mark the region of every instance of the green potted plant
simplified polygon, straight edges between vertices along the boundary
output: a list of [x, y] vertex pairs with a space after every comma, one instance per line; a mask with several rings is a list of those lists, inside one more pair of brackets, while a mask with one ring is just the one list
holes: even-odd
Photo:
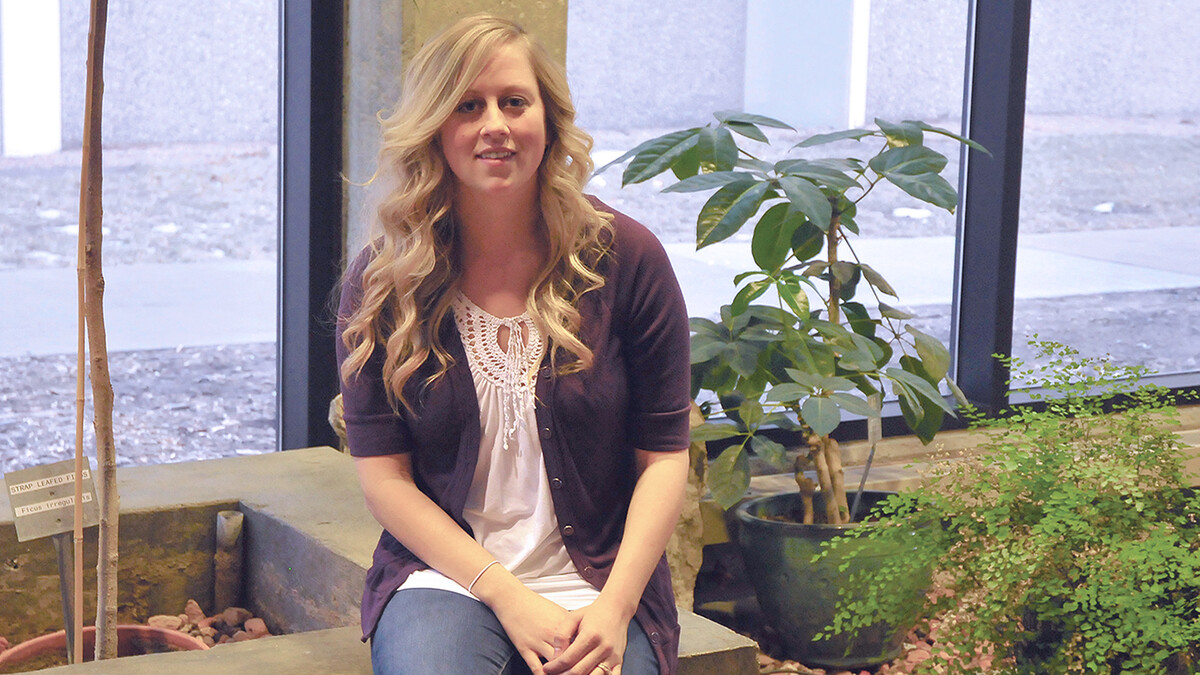
[[[1200, 672], [1200, 496], [1184, 477], [1185, 453], [1172, 427], [1177, 424], [1174, 397], [1161, 388], [1139, 383], [1144, 368], [1115, 366], [1103, 359], [1086, 358], [1058, 343], [1036, 342], [1037, 368], [1007, 358], [1019, 385], [1041, 388], [1037, 403], [988, 418], [968, 409], [972, 425], [988, 438], [969, 458], [940, 464], [921, 487], [890, 498], [882, 507], [883, 521], [830, 545], [827, 554], [837, 557], [842, 546], [904, 546], [907, 554], [851, 576], [854, 594], [845, 591], [830, 631], [853, 632], [876, 620], [920, 621], [930, 633], [932, 658], [923, 663], [924, 672], [975, 672], [986, 658], [995, 673], [1132, 673], [1179, 674]], [[918, 602], [900, 603], [879, 589], [920, 569], [933, 569], [936, 586]], [[941, 524], [917, 529], [917, 523]]]
[[[844, 481], [840, 449], [832, 436], [846, 413], [878, 419], [883, 393], [896, 395], [905, 422], [921, 440], [928, 443], [952, 409], [939, 387], [962, 397], [948, 375], [950, 356], [944, 344], [906, 322], [913, 316], [886, 303], [881, 296], [896, 297], [896, 292], [872, 266], [858, 259], [851, 241], [859, 233], [858, 206], [886, 182], [917, 200], [952, 212], [958, 202], [955, 188], [940, 175], [948, 159], [925, 144], [926, 133], [938, 134], [982, 150], [978, 143], [920, 121], [875, 121], [875, 127], [816, 135], [796, 143], [783, 158], [767, 162], [748, 150], [746, 140], [769, 145], [764, 128], [791, 129], [786, 123], [759, 115], [724, 111], [710, 125], [677, 131], [644, 142], [600, 170], [629, 159], [621, 185], [643, 182], [670, 171], [678, 179], [663, 192], [714, 191], [697, 215], [696, 248], [712, 245], [749, 229], [754, 266], [735, 276], [736, 293], [717, 318], [692, 318], [693, 391], [711, 420], [693, 432], [693, 440], [720, 441], [728, 445], [708, 468], [707, 482], [714, 499], [726, 510], [744, 497], [749, 483], [749, 450], [774, 465], [794, 469], [800, 493], [742, 504], [743, 537], [764, 532], [780, 541], [748, 543], [748, 570], [755, 581], [780, 588], [758, 588], [759, 601], [793, 653], [816, 663], [844, 664], [839, 646], [818, 645], [815, 661], [810, 636], [827, 622], [833, 610], [779, 601], [795, 579], [813, 578], [808, 551], [782, 542], [809, 537], [824, 540], [849, 526], [855, 515]], [[807, 442], [791, 459], [785, 446], [770, 436], [778, 430], [803, 434]], [[839, 149], [815, 158], [813, 148]], [[856, 152], [839, 152], [852, 142]]]

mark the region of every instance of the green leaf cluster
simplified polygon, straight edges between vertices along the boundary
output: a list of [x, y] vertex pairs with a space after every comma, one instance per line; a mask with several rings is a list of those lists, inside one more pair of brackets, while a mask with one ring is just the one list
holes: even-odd
[[[693, 395], [711, 391], [729, 422], [702, 426], [693, 438], [734, 440], [710, 468], [709, 485], [719, 503], [727, 508], [744, 495], [749, 479], [747, 448], [785, 468], [786, 454], [760, 432], [781, 427], [827, 437], [839, 426], [845, 413], [872, 417], [880, 414], [866, 399], [887, 389], [898, 398], [905, 422], [922, 441], [929, 442], [953, 409], [939, 389], [942, 385], [961, 398], [949, 375], [950, 353], [939, 341], [904, 322], [913, 317], [882, 302], [882, 296], [897, 297], [897, 292], [872, 266], [856, 258], [850, 238], [858, 233], [857, 208], [879, 182], [891, 183], [915, 199], [952, 212], [958, 200], [954, 189], [941, 174], [948, 159], [923, 143], [927, 133], [946, 136], [982, 150], [975, 142], [920, 121], [890, 122], [876, 119], [875, 127], [812, 136], [793, 145], [792, 150], [826, 146], [837, 141], [855, 141], [862, 152], [764, 162], [746, 149], [746, 141], [769, 143], [765, 128], [792, 129], [787, 124], [764, 116], [737, 112], [718, 112], [715, 123], [670, 133], [642, 143], [600, 170], [627, 161], [621, 184], [640, 183], [670, 171], [677, 179], [664, 192], [713, 191], [696, 218], [696, 245], [701, 249], [749, 229], [754, 266], [735, 277], [736, 295], [718, 319], [692, 319]], [[870, 294], [880, 311], [870, 311], [857, 297]], [[772, 290], [775, 303], [762, 302]]]
[[[899, 625], [916, 620], [938, 623], [934, 658], [924, 664], [927, 672], [975, 672], [979, 653], [990, 653], [996, 673], [1130, 673], [1179, 674], [1200, 672], [1200, 491], [1186, 487], [1183, 469], [1186, 457], [1173, 428], [1178, 423], [1173, 397], [1163, 389], [1138, 383], [1145, 369], [1113, 366], [1107, 360], [1083, 357], [1059, 343], [1038, 342], [1040, 367], [1007, 359], [1019, 383], [1044, 389], [1039, 403], [990, 418], [971, 411], [972, 424], [986, 439], [969, 458], [943, 462], [920, 488], [893, 497], [880, 508], [878, 523], [852, 532], [857, 545], [903, 546], [908, 554], [848, 581], [832, 631], [857, 631], [882, 618]], [[888, 580], [916, 577], [931, 570], [938, 587], [920, 603], [899, 603], [887, 585]]]

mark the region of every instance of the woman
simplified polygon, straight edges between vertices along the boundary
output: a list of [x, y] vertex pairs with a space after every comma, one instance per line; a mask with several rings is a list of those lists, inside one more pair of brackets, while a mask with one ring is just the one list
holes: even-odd
[[563, 70], [519, 26], [494, 16], [474, 16], [459, 21], [422, 47], [408, 69], [398, 110], [384, 120], [379, 175], [391, 185], [378, 210], [376, 237], [348, 268], [339, 313], [337, 342], [348, 441], [368, 507], [384, 528], [367, 581], [361, 612], [376, 673], [670, 674], [677, 668], [678, 626], [663, 550], [678, 517], [686, 483], [689, 397], [688, 328], [682, 297], [662, 247], [644, 227], [581, 194], [589, 173], [591, 140], [576, 125]]

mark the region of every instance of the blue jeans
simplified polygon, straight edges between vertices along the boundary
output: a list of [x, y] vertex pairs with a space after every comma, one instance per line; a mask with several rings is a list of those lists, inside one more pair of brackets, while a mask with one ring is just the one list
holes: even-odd
[[[495, 614], [480, 602], [453, 592], [431, 589], [409, 589], [392, 594], [371, 640], [373, 670], [376, 675], [443, 675], [448, 673], [478, 675], [528, 675], [530, 671], [510, 641]], [[647, 636], [634, 619], [630, 622], [622, 671], [623, 675], [658, 675], [657, 660]]]

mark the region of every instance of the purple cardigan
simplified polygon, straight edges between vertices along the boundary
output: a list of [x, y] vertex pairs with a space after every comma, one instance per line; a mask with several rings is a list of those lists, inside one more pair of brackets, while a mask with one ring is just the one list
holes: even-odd
[[[580, 574], [597, 588], [603, 588], [617, 554], [636, 477], [634, 450], [671, 451], [688, 447], [690, 394], [689, 328], [683, 297], [662, 245], [643, 225], [595, 201], [598, 208], [615, 213], [612, 247], [599, 266], [606, 285], [580, 299], [581, 338], [595, 353], [594, 367], [579, 373], [555, 376], [546, 359], [539, 373], [536, 388], [536, 415], [555, 512], [566, 549]], [[388, 401], [381, 377], [383, 349], [378, 347], [359, 377], [341, 387], [349, 450], [356, 457], [412, 452], [416, 485], [469, 533], [462, 513], [480, 447], [479, 405], [463, 347], [452, 319], [441, 325], [441, 340], [455, 361], [446, 375], [427, 387], [421, 385], [433, 364], [429, 362], [406, 383], [406, 396], [413, 409], [396, 415]], [[657, 653], [662, 675], [677, 671], [679, 626], [665, 555], [654, 570], [635, 615]], [[412, 571], [428, 567], [384, 530], [376, 549], [361, 607], [364, 641], [371, 636], [390, 596]], [[361, 276], [370, 254], [365, 250], [351, 265], [341, 299], [337, 335], [338, 363], [348, 356], [341, 339], [344, 322], [361, 297]]]

